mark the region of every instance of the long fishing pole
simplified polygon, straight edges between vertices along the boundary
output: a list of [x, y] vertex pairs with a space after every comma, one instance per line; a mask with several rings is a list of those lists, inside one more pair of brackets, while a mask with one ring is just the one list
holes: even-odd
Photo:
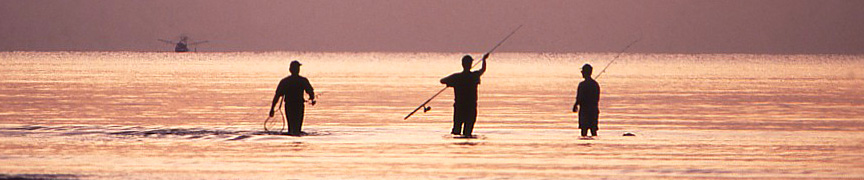
[[[485, 53], [483, 54], [489, 54], [495, 50], [500, 46], [513, 35], [522, 27], [524, 26], [522, 25], [520, 25], [516, 28], [509, 34], [503, 39], [496, 44], [495, 46]], [[477, 61], [474, 65], [473, 64], [471, 68], [473, 68], [479, 64], [480, 64], [481, 61]]]
[[403, 120], [406, 120], [414, 114], [420, 109], [423, 108], [425, 113], [426, 112], [428, 111], [432, 108], [424, 106], [427, 104], [436, 97], [445, 91], [448, 87], [444, 87], [431, 97], [428, 99], [426, 101], [416, 108], [410, 113], [405, 117], [404, 116]]
[[594, 78], [595, 80], [599, 78], [607, 69], [610, 66], [627, 50], [633, 45], [638, 42], [642, 40], [642, 36], [640, 34], [640, 38], [634, 41], [629, 44], [616, 55], [613, 59], [613, 60], [608, 63]]
[[[440, 90], [431, 97], [425, 101], [419, 106], [413, 110], [413, 111], [403, 118], [403, 120], [407, 120], [409, 118], [419, 110], [422, 108], [425, 112], [429, 111], [432, 107], [426, 107], [426, 103], [427, 104], [436, 97], [445, 91], [448, 87], [446, 86]], [[513, 31], [500, 41], [492, 48], [484, 54], [484, 55], [492, 53], [495, 50], [507, 40], [520, 29], [524, 26], [523, 25], [519, 25], [518, 27], [513, 30]], [[472, 69], [480, 63], [480, 61], [477, 62], [471, 66]]]

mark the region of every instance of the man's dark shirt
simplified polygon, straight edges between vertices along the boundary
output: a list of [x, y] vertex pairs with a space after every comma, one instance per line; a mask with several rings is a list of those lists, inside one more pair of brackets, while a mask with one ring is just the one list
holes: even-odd
[[479, 71], [473, 72], [462, 72], [453, 74], [442, 79], [440, 82], [454, 88], [455, 98], [455, 104], [460, 105], [476, 105], [477, 101], [477, 89], [480, 82], [480, 77], [483, 73]]
[[600, 93], [600, 89], [599, 85], [595, 80], [591, 79], [587, 79], [579, 83], [577, 93], [576, 102], [580, 107], [579, 114], [586, 113], [591, 113], [595, 114], [599, 113], [599, 106], [598, 108]]
[[310, 99], [314, 98], [314, 91], [312, 87], [307, 78], [297, 75], [291, 75], [281, 80], [276, 90], [276, 94], [284, 95], [285, 100], [283, 100], [287, 103], [301, 103], [305, 102], [303, 95], [304, 91], [310, 95]]

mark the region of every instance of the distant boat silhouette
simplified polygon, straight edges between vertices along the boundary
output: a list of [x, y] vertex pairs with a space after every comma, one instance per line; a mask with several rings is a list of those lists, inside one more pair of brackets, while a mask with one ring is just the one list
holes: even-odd
[[170, 44], [175, 44], [174, 52], [188, 52], [190, 51], [189, 46], [192, 46], [210, 42], [206, 40], [194, 42], [192, 43], [188, 43], [188, 42], [190, 38], [189, 37], [185, 35], [180, 35], [180, 40], [176, 42], [168, 40], [160, 39], [156, 39], [159, 41], [164, 42]]

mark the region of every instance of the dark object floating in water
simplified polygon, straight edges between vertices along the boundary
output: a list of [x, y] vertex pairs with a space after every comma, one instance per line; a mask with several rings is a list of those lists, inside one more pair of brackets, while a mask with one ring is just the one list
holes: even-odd
[[0, 174], [0, 179], [29, 180], [55, 179], [60, 180], [67, 180], [78, 179], [82, 176], [77, 175], [67, 174]]
[[629, 132], [626, 132], [622, 135], [625, 136], [637, 136], [633, 133]]
[[232, 141], [233, 141], [246, 139], [251, 137], [253, 136], [247, 135], [242, 135], [235, 137], [227, 140]]
[[115, 135], [136, 135], [140, 136], [159, 135], [175, 135], [179, 136], [196, 135], [228, 135], [237, 134], [238, 132], [223, 130], [219, 130], [193, 129], [171, 128], [169, 129], [159, 129], [138, 131], [134, 130], [123, 131], [115, 132], [110, 132], [106, 134]]

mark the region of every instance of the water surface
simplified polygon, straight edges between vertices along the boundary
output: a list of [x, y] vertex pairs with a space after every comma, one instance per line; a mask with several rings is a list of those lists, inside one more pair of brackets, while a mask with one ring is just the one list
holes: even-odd
[[[570, 113], [582, 63], [589, 62], [599, 72], [615, 54], [498, 53], [492, 56], [480, 87], [477, 139], [451, 139], [448, 135], [452, 111], [452, 89], [431, 103], [433, 110], [402, 121], [404, 116], [441, 87], [437, 79], [459, 70], [460, 53], [325, 53], [303, 52], [239, 53], [42, 52], [4, 52], [0, 54], [0, 155], [0, 174], [95, 179], [217, 178], [278, 179], [461, 178], [481, 179], [638, 178], [667, 179], [686, 178], [754, 178], [777, 179], [802, 178], [864, 178], [864, 95], [864, 73], [864, 57], [832, 55], [737, 55], [628, 54], [615, 62], [599, 80], [603, 91], [601, 96], [600, 137], [593, 140], [579, 140], [575, 113]], [[265, 132], [263, 126], [276, 84], [286, 74], [289, 61], [297, 59], [304, 63], [301, 74], [309, 78], [320, 98], [317, 106], [307, 106], [304, 129], [310, 135], [296, 138]], [[625, 132], [634, 132], [636, 137], [620, 136]]]

